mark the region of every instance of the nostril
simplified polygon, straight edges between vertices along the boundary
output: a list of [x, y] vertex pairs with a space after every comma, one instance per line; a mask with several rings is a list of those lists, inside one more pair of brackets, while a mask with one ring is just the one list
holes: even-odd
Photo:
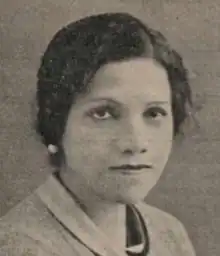
[[[123, 153], [129, 155], [131, 155], [135, 152], [131, 149], [125, 149], [123, 152]], [[142, 149], [138, 152], [142, 153], [146, 153], [148, 151], [145, 149], [146, 148]], [[137, 151], [136, 150], [136, 152], [137, 152]]]
[[125, 154], [131, 155], [133, 153], [131, 149], [125, 149], [124, 151], [124, 155]]

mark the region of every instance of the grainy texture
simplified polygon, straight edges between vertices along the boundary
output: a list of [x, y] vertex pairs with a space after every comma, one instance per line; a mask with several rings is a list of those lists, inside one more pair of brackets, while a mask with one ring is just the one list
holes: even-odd
[[181, 144], [177, 145], [161, 180], [147, 198], [149, 202], [175, 215], [184, 223], [195, 246], [198, 256], [220, 256], [220, 250], [220, 205], [219, 201], [220, 191], [220, 174], [219, 170], [220, 162], [219, 154], [220, 150], [220, 119], [218, 113], [220, 106], [219, 98], [220, 92], [219, 82], [220, 35], [219, 31], [220, 21], [220, 1], [214, 0], [209, 2], [205, 0], [184, 0], [150, 0], [146, 1], [92, 0], [69, 1], [47, 0], [30, 1], [26, 0], [14, 1], [8, 0], [0, 2], [0, 70], [1, 86], [0, 99], [0, 169], [0, 215], [5, 214], [8, 209], [27, 195], [40, 184], [51, 171], [47, 164], [47, 152], [37, 139], [31, 127], [31, 118], [30, 103], [35, 93], [36, 72], [41, 54], [54, 33], [62, 26], [73, 20], [88, 14], [106, 11], [128, 11], [145, 20], [148, 24], [164, 33], [170, 41], [182, 54], [192, 73], [192, 88], [195, 95], [205, 95], [205, 102], [203, 108], [197, 115], [201, 128], [198, 135], [195, 137], [195, 131]]

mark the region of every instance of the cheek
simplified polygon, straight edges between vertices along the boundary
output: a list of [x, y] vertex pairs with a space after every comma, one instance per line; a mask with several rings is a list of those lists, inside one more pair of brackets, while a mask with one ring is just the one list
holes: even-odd
[[151, 147], [154, 152], [154, 156], [156, 157], [156, 161], [165, 162], [166, 162], [170, 154], [172, 148], [173, 138], [173, 128], [171, 124], [173, 123], [169, 122], [158, 130], [157, 131], [155, 135], [154, 133], [154, 137], [152, 142]]
[[172, 137], [165, 139], [164, 138], [160, 140], [157, 140], [157, 144], [156, 149], [158, 153], [158, 155], [161, 155], [161, 158], [165, 158], [166, 159], [170, 154], [172, 146]]
[[74, 162], [73, 164], [81, 165], [81, 163], [94, 164], [105, 160], [106, 156], [108, 157], [110, 152], [109, 153], [109, 148], [110, 142], [114, 135], [109, 131], [105, 131], [98, 129], [89, 129], [86, 127], [81, 126], [79, 127], [75, 126], [72, 130], [67, 132], [65, 136], [64, 143], [64, 148], [68, 161]]

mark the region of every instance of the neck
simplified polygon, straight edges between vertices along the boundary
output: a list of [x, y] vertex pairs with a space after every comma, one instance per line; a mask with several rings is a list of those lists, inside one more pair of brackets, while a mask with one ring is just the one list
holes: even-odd
[[90, 190], [86, 187], [81, 185], [81, 183], [76, 179], [70, 179], [65, 171], [60, 173], [60, 178], [64, 184], [73, 195], [78, 202], [82, 208], [90, 218], [110, 240], [113, 243], [123, 248], [125, 247], [126, 238], [125, 213], [125, 205], [120, 203], [108, 201], [103, 199], [96, 195]]

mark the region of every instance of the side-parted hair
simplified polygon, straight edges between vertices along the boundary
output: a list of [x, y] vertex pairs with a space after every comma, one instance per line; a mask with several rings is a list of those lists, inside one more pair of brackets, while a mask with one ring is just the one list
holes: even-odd
[[100, 67], [111, 62], [122, 61], [137, 58], [151, 58], [155, 60], [164, 67], [167, 72], [172, 94], [172, 108], [174, 124], [174, 136], [179, 133], [181, 125], [188, 115], [188, 106], [192, 106], [191, 92], [188, 80], [187, 71], [183, 64], [182, 58], [168, 43], [164, 36], [159, 32], [150, 28], [137, 18], [127, 13], [103, 13], [83, 18], [66, 26], [61, 29], [54, 35], [41, 59], [41, 64], [37, 76], [37, 101], [38, 109], [36, 127], [37, 132], [42, 136], [45, 145], [53, 144], [61, 147], [61, 142], [69, 112], [78, 94], [89, 92], [91, 83], [90, 82]]

